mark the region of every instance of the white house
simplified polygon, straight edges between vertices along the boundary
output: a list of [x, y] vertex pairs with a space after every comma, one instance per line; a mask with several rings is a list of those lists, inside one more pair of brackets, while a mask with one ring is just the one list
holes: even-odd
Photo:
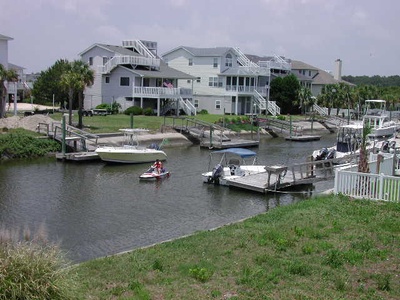
[[275, 116], [280, 113], [280, 108], [273, 102], [269, 100], [269, 84], [277, 69], [285, 73], [290, 70], [290, 64], [285, 60], [278, 56], [271, 57], [267, 60], [259, 60], [255, 62], [241, 52], [239, 48], [226, 47], [206, 48], [197, 48], [184, 46], [180, 46], [163, 54], [162, 57], [167, 64], [173, 68], [189, 74], [197, 78], [194, 82], [183, 80], [179, 80], [179, 85], [183, 87], [193, 87], [193, 100], [195, 107], [199, 110], [206, 110], [210, 113], [215, 114], [234, 114], [238, 115], [268, 112]]
[[12, 69], [17, 73], [18, 77], [18, 82], [7, 82], [7, 91], [8, 95], [7, 102], [14, 101], [14, 97], [18, 101], [24, 97], [24, 93], [30, 88], [26, 82], [26, 76], [24, 72], [24, 68], [11, 63], [8, 60], [8, 42], [13, 40], [13, 38], [0, 34], [0, 64], [2, 64], [5, 69]]
[[[85, 89], [84, 107], [88, 109], [93, 108], [100, 104], [117, 102], [121, 105], [123, 110], [131, 106], [139, 106], [144, 109], [151, 108], [160, 116], [172, 110], [176, 112], [183, 111], [189, 115], [196, 115], [196, 110], [192, 103], [192, 84], [193, 76], [177, 70], [166, 65], [157, 55], [157, 42], [137, 40], [122, 41], [122, 46], [109, 45], [96, 43], [80, 53], [81, 60], [88, 63], [95, 73], [94, 85]], [[179, 83], [188, 81], [189, 83], [182, 87]]]

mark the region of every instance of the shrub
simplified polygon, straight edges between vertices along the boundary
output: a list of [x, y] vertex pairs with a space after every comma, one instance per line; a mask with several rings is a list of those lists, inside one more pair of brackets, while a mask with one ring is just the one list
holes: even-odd
[[38, 139], [35, 133], [22, 129], [16, 129], [11, 131], [7, 134], [0, 135], [0, 159], [5, 158], [27, 158], [44, 156], [52, 152], [56, 152], [61, 150], [61, 145], [56, 142], [56, 141], [48, 139]]
[[24, 241], [18, 241], [20, 234], [16, 231], [12, 232], [8, 230], [0, 228], [0, 300], [7, 299], [77, 299], [76, 281], [70, 276], [66, 268], [67, 262], [64, 258], [58, 246], [48, 243], [44, 235], [39, 234], [31, 239], [29, 232], [24, 231]]
[[137, 106], [132, 106], [128, 108], [124, 111], [124, 114], [129, 115], [132, 113], [134, 115], [142, 115], [143, 113], [143, 109]]
[[99, 109], [105, 109], [109, 110], [111, 109], [111, 105], [106, 103], [103, 103], [98, 105], [94, 108]]
[[149, 107], [150, 108], [147, 108], [143, 110], [143, 114], [147, 116], [151, 116], [154, 115], [153, 109]]
[[202, 115], [208, 114], [208, 111], [206, 109], [202, 109], [199, 113], [198, 111], [198, 114], [204, 114]]

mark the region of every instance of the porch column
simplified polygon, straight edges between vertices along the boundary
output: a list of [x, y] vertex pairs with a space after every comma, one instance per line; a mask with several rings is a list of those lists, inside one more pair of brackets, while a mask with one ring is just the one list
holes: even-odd
[[235, 115], [238, 115], [238, 100], [239, 98], [237, 93], [236, 92], [235, 101], [236, 99], [235, 104]]
[[158, 97], [157, 100], [157, 116], [160, 116], [160, 108], [161, 110], [160, 103], [160, 97]]

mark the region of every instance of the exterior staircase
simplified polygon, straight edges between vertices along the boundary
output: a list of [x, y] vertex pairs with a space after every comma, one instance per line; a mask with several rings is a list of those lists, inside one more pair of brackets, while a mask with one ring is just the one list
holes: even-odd
[[260, 111], [265, 110], [266, 110], [274, 116], [280, 115], [280, 108], [276, 103], [275, 101], [270, 101], [265, 99], [261, 94], [256, 91], [255, 90], [253, 96], [255, 103], [260, 110]]

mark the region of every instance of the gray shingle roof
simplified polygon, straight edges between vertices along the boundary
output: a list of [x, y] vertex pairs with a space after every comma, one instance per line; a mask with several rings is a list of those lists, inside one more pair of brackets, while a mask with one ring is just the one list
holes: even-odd
[[159, 78], [180, 79], [196, 79], [196, 77], [180, 71], [172, 68], [165, 64], [165, 62], [161, 61], [159, 70], [151, 70], [131, 69], [126, 67], [120, 66], [142, 76], [148, 78]]
[[13, 40], [13, 38], [0, 34], [0, 40]]
[[176, 48], [166, 53], [168, 53], [172, 52], [178, 49], [183, 49], [187, 51], [193, 55], [193, 56], [200, 57], [221, 56], [225, 54], [227, 52], [233, 48], [229, 47], [224, 47], [204, 48], [198, 48], [186, 46], [180, 46]]

